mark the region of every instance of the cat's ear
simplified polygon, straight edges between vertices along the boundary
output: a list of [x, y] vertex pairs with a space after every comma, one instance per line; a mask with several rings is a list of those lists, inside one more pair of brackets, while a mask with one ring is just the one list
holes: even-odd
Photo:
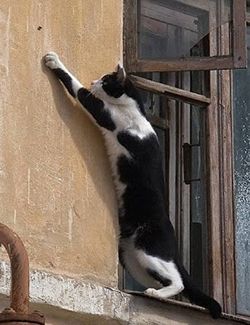
[[117, 78], [120, 82], [124, 82], [126, 78], [126, 74], [125, 70], [121, 64], [119, 63], [117, 66], [116, 70], [117, 74]]

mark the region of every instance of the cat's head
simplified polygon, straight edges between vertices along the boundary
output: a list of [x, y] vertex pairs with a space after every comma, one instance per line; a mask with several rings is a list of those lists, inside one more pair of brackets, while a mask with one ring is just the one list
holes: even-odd
[[140, 96], [136, 90], [134, 86], [127, 76], [125, 70], [119, 63], [117, 67], [113, 73], [105, 75], [100, 79], [92, 82], [91, 87], [91, 93], [100, 99], [104, 100], [108, 103], [116, 105], [128, 105], [133, 100], [137, 101], [140, 110], [142, 107]]

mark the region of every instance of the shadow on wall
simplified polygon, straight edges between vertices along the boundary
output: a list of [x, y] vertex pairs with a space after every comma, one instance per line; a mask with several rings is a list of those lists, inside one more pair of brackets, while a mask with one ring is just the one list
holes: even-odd
[[[97, 133], [95, 129], [96, 127], [91, 120], [89, 124], [90, 119], [75, 101], [73, 98], [72, 100], [61, 83], [55, 78], [53, 74], [48, 68], [44, 66], [44, 62], [42, 58], [41, 63], [42, 71], [46, 75], [51, 86], [54, 102], [59, 115], [69, 130], [73, 140], [94, 183], [97, 191], [101, 199], [108, 208], [112, 218], [114, 229], [118, 229], [117, 209], [116, 206], [114, 208], [115, 195], [114, 190], [107, 193], [107, 186], [103, 186], [104, 179], [108, 183], [110, 178], [111, 188], [113, 187], [111, 170], [109, 166], [107, 157], [103, 158], [106, 154], [104, 143], [100, 132], [100, 137], [96, 137]], [[106, 162], [103, 168], [103, 178], [100, 178], [96, 171], [97, 166], [92, 162], [98, 160]], [[102, 143], [103, 151], [100, 151], [100, 138]], [[87, 130], [83, 128], [86, 126]]]

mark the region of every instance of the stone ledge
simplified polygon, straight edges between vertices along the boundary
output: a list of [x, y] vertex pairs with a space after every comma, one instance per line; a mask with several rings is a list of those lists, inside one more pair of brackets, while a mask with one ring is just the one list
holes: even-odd
[[[151, 299], [141, 295], [133, 295], [114, 289], [101, 286], [97, 284], [89, 283], [76, 279], [48, 273], [48, 272], [37, 270], [31, 270], [30, 275], [30, 292], [31, 302], [39, 304], [38, 308], [46, 314], [48, 307], [54, 311], [55, 316], [59, 309], [55, 307], [72, 312], [83, 320], [87, 320], [86, 324], [127, 324], [132, 325], [136, 324], [161, 325], [171, 324], [172, 325], [184, 324], [195, 325], [206, 325], [219, 324], [223, 325], [234, 324], [240, 324], [231, 318], [230, 320], [222, 319], [214, 321], [202, 308], [196, 307], [192, 307], [187, 303], [185, 308], [179, 303], [166, 303]], [[9, 265], [5, 262], [0, 262], [0, 293], [7, 295], [9, 291], [10, 275]]]
[[[71, 311], [83, 314], [98, 315], [114, 319], [118, 319], [126, 323], [129, 321], [129, 295], [115, 289], [103, 287], [93, 283], [89, 283], [76, 279], [53, 274], [39, 270], [30, 270], [30, 301], [34, 303], [43, 303]], [[0, 261], [0, 293], [7, 295], [9, 294], [10, 282], [10, 268], [9, 264], [3, 261]]]

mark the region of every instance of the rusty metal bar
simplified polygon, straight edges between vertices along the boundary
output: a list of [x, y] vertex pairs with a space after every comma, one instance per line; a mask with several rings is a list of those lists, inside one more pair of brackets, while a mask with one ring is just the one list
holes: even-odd
[[0, 244], [3, 244], [6, 249], [10, 259], [11, 267], [11, 288], [10, 299], [11, 301], [10, 306], [16, 313], [25, 314], [29, 314], [29, 262], [27, 253], [25, 248], [19, 236], [6, 226], [0, 223]]

